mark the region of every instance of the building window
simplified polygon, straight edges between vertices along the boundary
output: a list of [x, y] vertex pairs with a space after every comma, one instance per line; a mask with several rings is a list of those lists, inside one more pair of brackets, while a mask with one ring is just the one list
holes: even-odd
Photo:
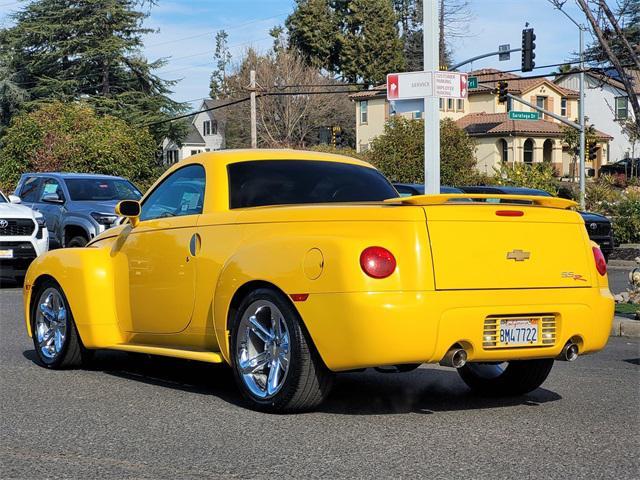
[[418, 111], [414, 111], [416, 112], [412, 112], [412, 115], [413, 119], [418, 119], [422, 118], [422, 112]]
[[444, 111], [445, 107], [445, 102], [444, 98], [439, 98], [439, 109], [442, 111]]
[[178, 150], [170, 150], [166, 152], [166, 160], [167, 164], [173, 164], [178, 162], [178, 154], [179, 154]]
[[456, 103], [457, 103], [456, 107], [457, 111], [462, 112], [464, 111], [464, 100], [462, 99], [457, 99]]
[[207, 120], [205, 121], [203, 121], [203, 135], [206, 136], [210, 135], [211, 133], [211, 121]]
[[523, 156], [523, 160], [525, 164], [532, 164], [533, 162], [533, 150], [534, 148], [532, 139], [527, 139], [524, 143]]
[[508, 161], [508, 145], [506, 140], [502, 139], [501, 138], [498, 142], [500, 151], [501, 153], [501, 162], [503, 163], [507, 163]]
[[562, 97], [561, 100], [561, 110], [560, 115], [566, 117], [567, 115], [567, 99], [566, 97]]
[[536, 106], [539, 108], [545, 108], [546, 100], [547, 97], [543, 96], [537, 96], [536, 99]]
[[197, 154], [200, 153], [200, 150], [191, 150], [190, 155], [192, 156]]
[[218, 132], [218, 124], [217, 120], [213, 120], [212, 123], [211, 131], [212, 135], [216, 135]]
[[448, 99], [447, 100], [447, 110], [450, 111], [454, 111], [454, 99], [450, 98]]
[[615, 120], [626, 120], [628, 117], [628, 97], [615, 97]]
[[367, 124], [368, 120], [368, 101], [360, 101], [360, 123], [363, 124]]

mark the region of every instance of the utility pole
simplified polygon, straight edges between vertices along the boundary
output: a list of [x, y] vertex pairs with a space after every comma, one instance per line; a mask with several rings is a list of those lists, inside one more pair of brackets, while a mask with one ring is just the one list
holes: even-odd
[[[425, 194], [440, 194], [440, 141], [439, 100], [437, 96], [424, 97], [424, 149], [425, 157], [424, 162]], [[439, 51], [439, 29], [438, 0], [423, 0], [423, 71], [438, 71], [440, 66]]]
[[250, 90], [251, 130], [251, 148], [257, 148], [257, 134], [256, 111], [256, 74], [255, 70], [250, 70]]

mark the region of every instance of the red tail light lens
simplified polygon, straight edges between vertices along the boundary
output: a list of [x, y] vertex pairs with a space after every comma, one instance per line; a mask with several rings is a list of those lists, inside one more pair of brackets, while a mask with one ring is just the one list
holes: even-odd
[[370, 277], [379, 279], [388, 277], [396, 270], [396, 260], [392, 253], [383, 247], [367, 247], [360, 255], [360, 264], [363, 271]]
[[604, 276], [607, 272], [607, 265], [604, 256], [601, 251], [599, 247], [592, 247], [596, 268], [600, 275]]

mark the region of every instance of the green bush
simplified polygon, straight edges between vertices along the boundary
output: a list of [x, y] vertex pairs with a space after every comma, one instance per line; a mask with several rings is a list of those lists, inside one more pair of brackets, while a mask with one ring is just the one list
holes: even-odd
[[636, 191], [631, 191], [623, 194], [617, 202], [611, 206], [611, 216], [613, 223], [614, 234], [618, 243], [640, 243], [640, 192]]
[[155, 159], [156, 147], [153, 138], [146, 129], [133, 128], [122, 120], [107, 115], [99, 117], [92, 107], [82, 102], [63, 103], [56, 102], [46, 104], [31, 112], [25, 112], [15, 117], [2, 138], [0, 149], [0, 187], [10, 192], [23, 172], [64, 171], [117, 175], [126, 177], [144, 189], [159, 174], [160, 168]]
[[547, 163], [538, 163], [533, 164], [517, 163], [513, 164], [502, 164], [496, 171], [495, 180], [498, 185], [502, 185], [524, 187], [543, 190], [555, 196], [558, 194], [558, 182], [555, 176], [553, 166]]
[[[424, 183], [424, 122], [420, 120], [412, 120], [395, 116], [386, 124], [384, 133], [373, 140], [365, 158], [380, 170], [392, 181], [410, 183]], [[441, 184], [453, 186], [475, 184], [479, 174], [475, 171], [475, 144], [471, 138], [450, 119], [443, 119], [440, 123]]]

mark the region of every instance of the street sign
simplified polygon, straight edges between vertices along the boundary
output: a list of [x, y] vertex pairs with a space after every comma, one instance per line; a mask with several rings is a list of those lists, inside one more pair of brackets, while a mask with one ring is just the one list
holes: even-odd
[[499, 61], [506, 61], [510, 60], [510, 53], [511, 47], [510, 49], [510, 44], [499, 45], [499, 56]]
[[539, 120], [540, 116], [539, 117], [539, 112], [534, 112], [514, 111], [509, 111], [509, 119], [514, 120]]
[[476, 89], [478, 86], [478, 81], [477, 77], [468, 77], [467, 82], [468, 80], [468, 88], [471, 89]]
[[467, 74], [455, 72], [438, 71], [434, 73], [435, 82], [434, 80], [435, 87], [434, 96], [441, 98], [455, 98], [462, 99], [467, 97], [468, 90], [467, 79]]
[[387, 100], [393, 100], [413, 99], [420, 98], [429, 97], [433, 96], [433, 72], [429, 71], [419, 72], [396, 73], [387, 75]]
[[467, 79], [467, 75], [463, 73], [442, 71], [426, 71], [422, 72], [418, 72], [396, 73], [387, 75], [387, 100], [400, 100], [430, 97], [457, 98], [466, 98], [468, 93]]

